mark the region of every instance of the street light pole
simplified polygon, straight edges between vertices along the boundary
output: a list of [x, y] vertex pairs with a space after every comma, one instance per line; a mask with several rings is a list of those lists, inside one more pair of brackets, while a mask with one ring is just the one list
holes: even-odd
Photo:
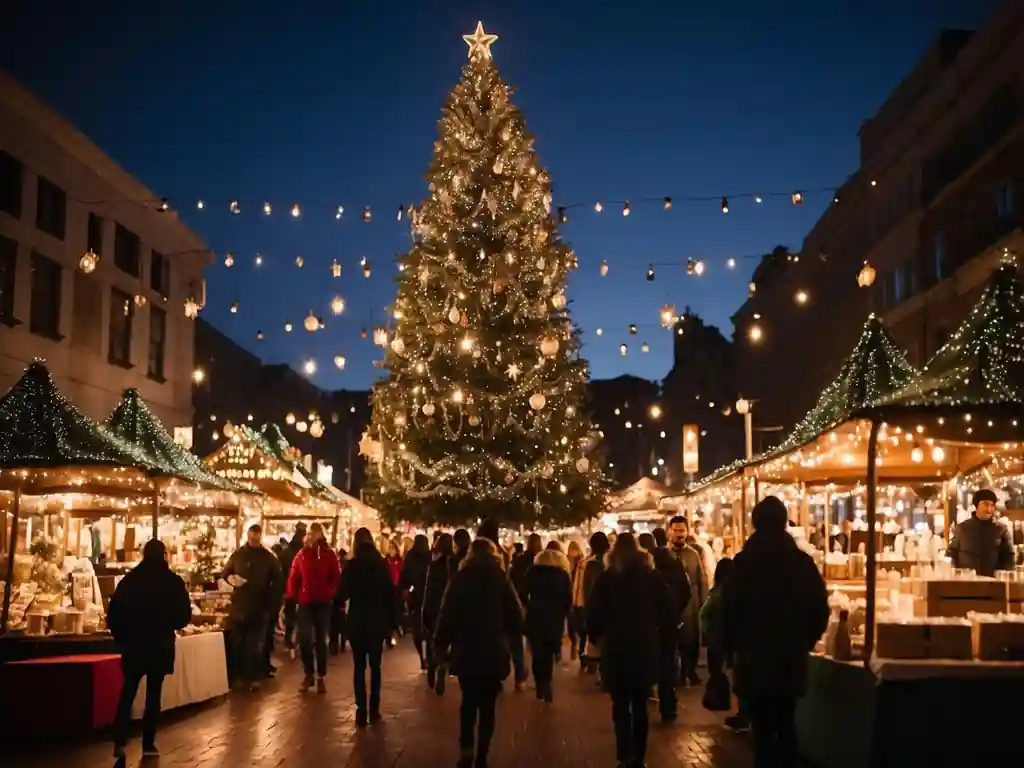
[[753, 441], [752, 437], [753, 433], [753, 401], [741, 398], [736, 403], [736, 411], [744, 417], [746, 461], [750, 461], [753, 457]]

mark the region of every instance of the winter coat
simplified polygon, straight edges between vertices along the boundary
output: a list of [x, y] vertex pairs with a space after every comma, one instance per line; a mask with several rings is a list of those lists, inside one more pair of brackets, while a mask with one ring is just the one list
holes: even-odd
[[282, 571], [286, 580], [291, 572], [292, 565], [295, 558], [304, 546], [304, 537], [296, 533], [289, 543], [285, 546], [280, 555], [279, 560]]
[[382, 642], [397, 627], [397, 609], [394, 584], [384, 559], [372, 543], [366, 542], [357, 547], [354, 555], [347, 563], [341, 577], [340, 597], [342, 602], [348, 602], [347, 621], [347, 635], [354, 645]]
[[400, 583], [403, 562], [401, 558], [397, 556], [384, 558], [394, 587], [397, 589]]
[[665, 582], [671, 603], [676, 629], [672, 634], [678, 638], [679, 628], [683, 623], [685, 612], [692, 601], [692, 587], [686, 570], [680, 561], [671, 550], [666, 547], [662, 546], [656, 548], [652, 554], [655, 568]]
[[725, 641], [724, 634], [724, 587], [716, 584], [711, 590], [699, 613], [700, 629], [709, 651], [724, 652]]
[[572, 607], [572, 587], [569, 574], [571, 567], [565, 555], [557, 551], [545, 550], [536, 556], [532, 566], [526, 574], [525, 595], [525, 633], [532, 643], [560, 644], [564, 631], [567, 618]]
[[648, 689], [659, 680], [662, 641], [676, 626], [667, 586], [654, 569], [653, 557], [643, 551], [609, 557], [609, 566], [599, 576], [586, 606], [587, 633], [600, 648], [600, 661], [603, 681], [611, 688]]
[[974, 569], [979, 576], [994, 577], [996, 570], [1012, 570], [1014, 566], [1014, 551], [1008, 527], [993, 520], [983, 520], [975, 515], [955, 526], [952, 538], [946, 553], [955, 567]]
[[443, 598], [452, 576], [459, 567], [455, 557], [436, 556], [431, 561], [428, 567], [425, 583], [421, 612], [422, 626], [427, 634], [432, 634], [434, 629]]
[[824, 632], [829, 616], [826, 587], [811, 557], [799, 549], [795, 541], [785, 530], [754, 533], [734, 559], [734, 569], [723, 594], [723, 637], [725, 654], [735, 656], [736, 686], [744, 695], [759, 696], [800, 697], [807, 691], [808, 655]]
[[519, 641], [523, 628], [523, 611], [519, 600], [497, 557], [468, 555], [452, 578], [442, 602], [435, 632], [435, 647], [442, 658], [449, 656], [453, 668], [460, 677], [506, 679], [511, 671], [510, 639]]
[[336, 554], [326, 542], [318, 541], [315, 546], [303, 548], [294, 559], [288, 580], [286, 598], [295, 601], [300, 605], [306, 605], [332, 602], [337, 591], [341, 576], [340, 565]]
[[509, 577], [514, 587], [521, 602], [525, 601], [526, 579], [527, 573], [532, 565], [536, 555], [530, 551], [526, 551], [518, 555], [511, 561], [511, 568], [509, 572]]
[[282, 575], [280, 563], [274, 554], [263, 546], [253, 547], [246, 543], [235, 551], [230, 557], [223, 573], [225, 579], [231, 575], [238, 575], [246, 580], [244, 584], [234, 588], [232, 593], [230, 617], [232, 622], [243, 625], [264, 621], [267, 617], [278, 605], [282, 588]]
[[684, 569], [690, 585], [690, 599], [682, 612], [683, 619], [681, 632], [683, 637], [693, 640], [699, 637], [699, 612], [709, 592], [709, 585], [707, 581], [702, 552], [700, 547], [691, 536], [682, 548], [675, 549], [674, 553]]
[[605, 567], [603, 558], [599, 558], [595, 556], [591, 556], [577, 566], [573, 587], [573, 606], [579, 608], [584, 608], [591, 593]]
[[172, 572], [165, 561], [144, 561], [125, 575], [119, 583], [110, 600], [107, 619], [109, 629], [121, 652], [123, 662], [128, 668], [170, 674], [174, 672], [175, 649], [175, 632], [188, 624], [191, 618], [191, 604], [188, 592], [181, 577]]
[[417, 613], [421, 610], [423, 604], [427, 575], [431, 562], [431, 556], [428, 550], [418, 551], [414, 549], [406, 555], [400, 577], [400, 588], [408, 593], [408, 603], [410, 611]]

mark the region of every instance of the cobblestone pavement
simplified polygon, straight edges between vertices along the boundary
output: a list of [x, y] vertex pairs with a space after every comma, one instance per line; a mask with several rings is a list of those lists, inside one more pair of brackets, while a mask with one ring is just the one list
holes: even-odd
[[[316, 768], [428, 768], [454, 766], [457, 758], [457, 715], [459, 691], [454, 683], [440, 700], [427, 686], [412, 649], [405, 643], [384, 656], [383, 723], [364, 729], [355, 729], [350, 653], [331, 659], [327, 695], [298, 694], [301, 666], [282, 657], [278, 677], [255, 693], [233, 693], [225, 699], [167, 714], [158, 737], [161, 758], [141, 761], [141, 745], [136, 737], [130, 744], [128, 765], [156, 768], [274, 768], [292, 766]], [[615, 765], [609, 698], [598, 691], [593, 676], [580, 675], [576, 664], [563, 663], [556, 674], [554, 704], [539, 703], [531, 686], [517, 694], [508, 683], [498, 703], [498, 727], [491, 755], [491, 768], [530, 766], [562, 766], [584, 768]], [[727, 731], [720, 717], [701, 708], [699, 690], [682, 691], [678, 724], [671, 726], [658, 725], [655, 704], [651, 704], [652, 721], [648, 767], [711, 766], [718, 768], [746, 768], [752, 764], [748, 737]], [[89, 768], [112, 765], [110, 743], [101, 737], [92, 742], [70, 746], [49, 745], [11, 754], [18, 768]]]

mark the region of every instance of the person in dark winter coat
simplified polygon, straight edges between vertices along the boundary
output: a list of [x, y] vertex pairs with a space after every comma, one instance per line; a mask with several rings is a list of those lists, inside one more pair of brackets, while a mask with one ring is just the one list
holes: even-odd
[[[357, 709], [356, 724], [361, 727], [380, 720], [381, 667], [384, 641], [391, 635], [397, 624], [397, 608], [394, 596], [394, 585], [387, 565], [374, 544], [372, 535], [367, 528], [359, 528], [354, 537], [354, 555], [342, 573], [340, 595], [343, 602], [348, 602], [347, 626], [354, 659], [354, 689]], [[370, 684], [369, 707], [367, 707], [366, 666], [370, 667]]]
[[287, 598], [297, 602], [297, 615], [300, 650], [305, 674], [299, 690], [303, 693], [313, 686], [315, 672], [317, 693], [326, 693], [325, 680], [327, 670], [327, 637], [330, 624], [331, 608], [340, 583], [340, 566], [337, 556], [325, 540], [321, 524], [315, 521], [310, 527], [305, 546], [294, 559], [287, 583]]
[[453, 536], [444, 532], [436, 541], [427, 573], [421, 610], [422, 633], [426, 641], [427, 667], [427, 683], [432, 690], [435, 686], [438, 662], [434, 644], [434, 632], [443, 597], [452, 576], [458, 567], [455, 557]]
[[526, 576], [525, 601], [526, 616], [525, 633], [531, 648], [533, 673], [537, 689], [537, 698], [549, 703], [553, 702], [553, 670], [555, 657], [560, 650], [565, 627], [572, 605], [572, 586], [570, 576], [571, 566], [566, 556], [557, 550], [547, 549], [536, 556]]
[[[784, 504], [775, 496], [768, 496], [757, 504], [752, 513], [754, 532], [734, 559], [733, 571], [723, 595], [723, 650], [733, 657], [737, 692], [747, 706], [754, 734], [755, 766], [791, 766], [796, 762], [797, 749], [794, 715], [797, 700], [806, 692], [809, 654], [826, 629], [829, 611], [825, 585], [811, 557], [800, 550], [787, 529], [787, 514]], [[780, 588], [786, 594], [780, 600]]]
[[523, 616], [521, 604], [503, 568], [503, 561], [494, 544], [488, 538], [478, 538], [472, 543], [470, 552], [453, 577], [443, 600], [435, 634], [436, 650], [444, 658], [449, 658], [458, 675], [462, 698], [460, 710], [460, 768], [485, 768], [495, 725], [495, 706], [502, 682], [510, 673], [510, 641], [522, 640]]
[[406, 596], [411, 623], [413, 641], [419, 657], [422, 671], [427, 669], [425, 641], [422, 631], [422, 608], [427, 575], [431, 560], [428, 538], [422, 534], [416, 536], [412, 547], [405, 557], [400, 578], [400, 588]]
[[[532, 565], [535, 558], [543, 549], [542, 540], [538, 534], [533, 533], [528, 536], [525, 551], [510, 563], [509, 577], [522, 604], [526, 602], [526, 576]], [[521, 690], [527, 679], [528, 675], [522, 639], [513, 642], [511, 648], [515, 677], [515, 687], [517, 691]]]
[[602, 676], [605, 687], [611, 692], [617, 755], [620, 765], [633, 767], [644, 765], [648, 728], [647, 701], [652, 687], [659, 681], [662, 639], [674, 628], [676, 619], [665, 582], [654, 569], [653, 557], [639, 548], [631, 533], [620, 534], [610, 555], [608, 568], [600, 574], [587, 605], [587, 624], [590, 637], [600, 647]]
[[267, 623], [283, 589], [282, 570], [277, 558], [262, 543], [262, 528], [254, 523], [247, 532], [247, 542], [232, 554], [222, 575], [233, 588], [230, 613], [232, 642], [239, 671], [239, 680], [254, 689], [266, 673], [263, 651]]
[[678, 650], [682, 641], [682, 626], [688, 607], [692, 600], [692, 590], [687, 572], [680, 561], [668, 546], [668, 537], [665, 529], [657, 528], [653, 533], [655, 547], [652, 552], [655, 568], [666, 584], [675, 620], [675, 627], [663, 640], [661, 649], [662, 653], [661, 670], [658, 686], [659, 709], [663, 722], [673, 722], [677, 716], [677, 702], [676, 689], [678, 670]]
[[486, 538], [495, 544], [500, 556], [502, 557], [505, 571], [509, 572], [511, 563], [511, 559], [507, 550], [501, 546], [499, 526], [496, 521], [490, 518], [485, 518], [478, 527], [476, 535], [477, 538]]
[[[290, 573], [293, 561], [297, 554], [303, 547], [307, 530], [305, 522], [299, 522], [296, 526], [295, 532], [289, 544], [283, 549], [280, 559], [281, 570], [285, 580]], [[285, 599], [283, 608], [284, 620], [284, 645], [287, 650], [294, 651], [295, 645], [295, 634], [297, 606], [295, 602]]]
[[1014, 566], [1014, 551], [1009, 529], [1004, 525], [993, 520], [997, 501], [996, 493], [989, 489], [980, 489], [974, 495], [972, 517], [954, 527], [952, 539], [946, 553], [955, 567], [974, 569], [979, 576], [994, 577], [997, 570], [1012, 570]]
[[143, 722], [143, 754], [156, 756], [155, 737], [160, 714], [162, 685], [165, 676], [173, 673], [175, 656], [175, 632], [188, 624], [191, 617], [191, 604], [188, 592], [181, 577], [172, 572], [167, 563], [165, 545], [154, 538], [145, 544], [141, 563], [125, 575], [111, 597], [108, 614], [108, 626], [120, 651], [123, 680], [114, 729], [115, 756], [120, 762], [124, 760], [132, 709], [142, 677], [146, 677], [146, 698]]
[[680, 634], [680, 666], [682, 678], [691, 685], [698, 685], [702, 683], [697, 671], [701, 642], [699, 622], [699, 612], [709, 592], [709, 575], [705, 572], [703, 551], [700, 545], [692, 534], [686, 518], [680, 515], [670, 519], [670, 529], [673, 553], [685, 570], [690, 587], [690, 599], [682, 610], [683, 618]]
[[[338, 588], [333, 599], [328, 644], [329, 654], [333, 656], [346, 650], [346, 615], [345, 604], [341, 597], [341, 579], [339, 574]], [[348, 557], [347, 551], [343, 548], [338, 548], [337, 555], [340, 569], [343, 574]]]
[[609, 540], [605, 534], [599, 531], [590, 536], [589, 545], [591, 554], [582, 565], [578, 567], [573, 587], [573, 606], [579, 612], [581, 619], [579, 629], [579, 656], [581, 668], [594, 671], [594, 667], [587, 655], [589, 633], [586, 626], [586, 609], [589, 598], [599, 577], [604, 570], [604, 559], [610, 548]]

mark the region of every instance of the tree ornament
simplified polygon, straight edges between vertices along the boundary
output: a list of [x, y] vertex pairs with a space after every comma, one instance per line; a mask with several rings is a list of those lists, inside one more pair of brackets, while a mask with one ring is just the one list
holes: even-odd
[[405, 352], [405, 345], [403, 339], [397, 336], [391, 341], [391, 348], [394, 353], [400, 355]]
[[476, 29], [473, 35], [464, 35], [463, 38], [469, 47], [469, 59], [472, 61], [476, 59], [483, 60], [491, 60], [491, 45], [498, 39], [497, 35], [489, 34], [485, 33], [482, 22], [478, 22]]
[[549, 462], [545, 462], [541, 468], [541, 473], [544, 478], [548, 479], [552, 477], [554, 473], [554, 469], [553, 465]]
[[552, 304], [556, 310], [561, 310], [565, 308], [567, 301], [565, 295], [561, 293], [557, 293], [552, 299]]
[[590, 460], [586, 457], [582, 457], [577, 460], [575, 465], [577, 469], [581, 474], [585, 474], [589, 471], [590, 467]]
[[547, 401], [545, 396], [541, 393], [534, 393], [529, 400], [530, 407], [535, 411], [541, 411], [545, 406]]
[[521, 375], [522, 371], [519, 365], [514, 362], [507, 367], [506, 372], [509, 377], [515, 382], [517, 382], [519, 376]]
[[434, 415], [436, 408], [433, 402], [426, 402], [422, 407], [422, 411], [425, 416], [430, 417]]
[[461, 317], [461, 313], [457, 307], [452, 307], [448, 314], [449, 321], [453, 324], [459, 324]]
[[542, 340], [540, 347], [542, 354], [546, 356], [551, 357], [558, 353], [559, 345], [559, 341], [553, 336], [548, 336]]
[[375, 345], [383, 347], [387, 346], [389, 335], [387, 329], [381, 326], [379, 326], [374, 329], [373, 336], [373, 341]]
[[502, 158], [500, 156], [496, 158], [492, 168], [492, 171], [497, 175], [501, 175], [503, 171], [504, 165]]
[[303, 324], [305, 329], [309, 332], [312, 333], [320, 329], [321, 322], [312, 310], [311, 310], [305, 319]]
[[481, 421], [480, 417], [475, 413], [469, 416], [468, 422], [472, 427], [476, 427], [480, 425]]

